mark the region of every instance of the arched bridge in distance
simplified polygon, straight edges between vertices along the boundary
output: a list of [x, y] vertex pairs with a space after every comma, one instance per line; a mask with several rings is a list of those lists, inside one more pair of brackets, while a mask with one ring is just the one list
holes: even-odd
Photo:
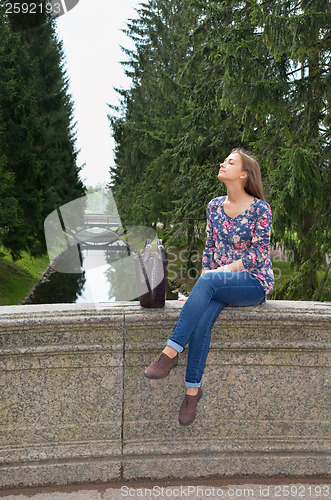
[[84, 214], [84, 222], [82, 227], [75, 231], [65, 228], [66, 233], [75, 239], [82, 249], [124, 250], [130, 255], [130, 249], [124, 238], [125, 232], [120, 220], [118, 217], [106, 214]]

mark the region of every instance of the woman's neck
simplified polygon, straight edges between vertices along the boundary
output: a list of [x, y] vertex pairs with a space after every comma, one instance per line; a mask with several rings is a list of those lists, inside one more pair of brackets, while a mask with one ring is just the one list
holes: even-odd
[[227, 201], [231, 203], [236, 204], [244, 203], [252, 199], [252, 196], [247, 193], [244, 189], [239, 189], [236, 187], [231, 188], [231, 186], [227, 187]]

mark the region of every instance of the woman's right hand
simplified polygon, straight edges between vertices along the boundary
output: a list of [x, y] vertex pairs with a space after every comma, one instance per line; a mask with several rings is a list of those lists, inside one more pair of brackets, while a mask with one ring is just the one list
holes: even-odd
[[201, 271], [201, 275], [202, 275], [208, 272], [210, 273], [211, 272], [216, 272], [216, 271], [215, 269], [211, 270], [213, 269], [204, 269]]
[[203, 269], [201, 273], [201, 275], [202, 275], [207, 272], [224, 272], [224, 270], [223, 266], [219, 266], [218, 268], [212, 269]]

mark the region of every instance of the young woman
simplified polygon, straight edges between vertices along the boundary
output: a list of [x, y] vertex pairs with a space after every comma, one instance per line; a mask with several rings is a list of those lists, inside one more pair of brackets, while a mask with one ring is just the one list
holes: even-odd
[[164, 349], [146, 369], [144, 374], [148, 378], [157, 379], [165, 377], [177, 363], [179, 353], [183, 351], [185, 344], [189, 341], [187, 366], [185, 382], [186, 393], [179, 412], [179, 423], [185, 426], [193, 421], [197, 404], [202, 395], [201, 380], [209, 348], [211, 328], [217, 317], [225, 306], [254, 306], [262, 303], [273, 288], [274, 278], [270, 256], [270, 237], [272, 221], [271, 207], [264, 200], [260, 168], [256, 160], [240, 149], [234, 149], [220, 166], [218, 179], [226, 185], [228, 195], [212, 199], [207, 207], [207, 238], [202, 260], [202, 272], [183, 307], [177, 323]]

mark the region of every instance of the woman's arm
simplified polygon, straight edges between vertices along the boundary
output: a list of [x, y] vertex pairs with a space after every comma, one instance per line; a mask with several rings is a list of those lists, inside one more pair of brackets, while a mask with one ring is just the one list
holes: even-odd
[[[230, 265], [229, 263], [228, 266], [232, 273], [233, 272], [238, 272], [245, 269], [242, 259], [238, 259], [240, 260], [233, 261]], [[209, 269], [203, 269], [201, 274], [203, 274], [206, 272], [223, 272], [225, 271], [224, 266], [220, 266], [220, 267], [211, 270]]]
[[272, 213], [269, 204], [263, 204], [259, 210], [259, 217], [255, 226], [255, 233], [252, 239], [252, 243], [243, 256], [242, 261], [245, 269], [249, 270], [255, 268], [263, 267], [265, 264], [270, 252], [270, 242], [272, 222]]
[[233, 272], [238, 272], [245, 269], [245, 267], [243, 263], [242, 259], [240, 259], [235, 261], [234, 261], [230, 264], [228, 266], [232, 273]]

